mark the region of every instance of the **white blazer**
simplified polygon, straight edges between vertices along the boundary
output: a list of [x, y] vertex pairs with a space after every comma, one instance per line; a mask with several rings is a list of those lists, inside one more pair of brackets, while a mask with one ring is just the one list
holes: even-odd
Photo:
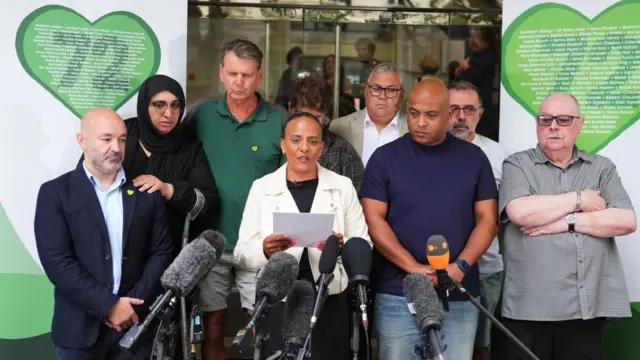
[[[256, 271], [264, 267], [268, 261], [263, 252], [263, 240], [273, 233], [273, 212], [299, 212], [297, 205], [287, 187], [286, 178], [286, 163], [274, 172], [254, 181], [249, 193], [239, 231], [238, 241], [234, 250], [234, 257], [241, 267], [250, 270]], [[355, 189], [350, 179], [333, 172], [318, 165], [318, 184], [310, 213], [336, 213], [333, 228], [334, 232], [343, 234], [345, 243], [349, 238], [358, 237], [365, 239], [372, 246], [362, 208]], [[348, 277], [339, 257], [334, 273], [334, 279], [329, 286], [329, 295], [341, 293], [345, 290], [348, 284]], [[312, 272], [316, 280], [320, 275], [318, 267], [321, 251], [315, 248], [308, 248], [308, 255]], [[285, 251], [296, 257], [299, 262], [304, 248], [293, 247]]]

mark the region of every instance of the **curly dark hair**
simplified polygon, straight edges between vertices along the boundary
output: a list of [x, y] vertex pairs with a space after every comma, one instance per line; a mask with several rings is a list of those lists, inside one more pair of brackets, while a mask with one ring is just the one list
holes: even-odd
[[300, 108], [302, 107], [316, 110], [325, 114], [331, 103], [331, 94], [329, 85], [325, 81], [323, 77], [319, 75], [314, 74], [305, 77], [297, 78], [291, 83], [291, 98], [289, 106], [293, 108]]

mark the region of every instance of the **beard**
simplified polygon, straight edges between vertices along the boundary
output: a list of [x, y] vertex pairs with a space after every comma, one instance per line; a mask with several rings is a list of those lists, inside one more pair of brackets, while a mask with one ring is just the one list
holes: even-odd
[[102, 174], [106, 175], [115, 173], [120, 169], [123, 160], [123, 156], [121, 152], [110, 152], [102, 156], [91, 159], [91, 162], [94, 168]]
[[452, 135], [458, 138], [463, 140], [467, 140], [469, 138], [473, 135], [473, 133], [467, 125], [463, 122], [456, 122], [451, 128], [449, 131]]

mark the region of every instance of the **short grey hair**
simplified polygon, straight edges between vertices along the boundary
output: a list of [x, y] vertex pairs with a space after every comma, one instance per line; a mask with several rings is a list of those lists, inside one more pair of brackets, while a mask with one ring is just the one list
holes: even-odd
[[[373, 67], [369, 76], [367, 80], [368, 84], [370, 82], [372, 78], [375, 73], [389, 73], [389, 72], [398, 74], [399, 78], [401, 76], [400, 75], [397, 68], [393, 63], [389, 62], [382, 62]], [[402, 83], [402, 78], [400, 82]]]
[[250, 41], [242, 39], [235, 39], [223, 45], [221, 49], [221, 63], [224, 67], [224, 58], [228, 52], [232, 52], [239, 58], [245, 60], [252, 60], [256, 62], [259, 68], [261, 67], [263, 58], [263, 54], [257, 45]]
[[473, 83], [466, 81], [457, 81], [450, 83], [447, 88], [451, 91], [451, 90], [462, 91], [473, 91], [477, 94], [479, 101], [479, 105], [483, 107], [482, 101], [478, 87], [473, 84]]

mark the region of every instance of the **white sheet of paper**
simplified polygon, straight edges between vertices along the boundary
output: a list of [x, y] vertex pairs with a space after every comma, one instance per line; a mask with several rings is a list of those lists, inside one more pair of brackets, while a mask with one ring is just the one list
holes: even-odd
[[297, 241], [296, 247], [314, 247], [317, 242], [321, 240], [326, 240], [332, 233], [335, 214], [331, 213], [294, 213], [274, 212], [273, 219], [273, 234], [287, 234], [291, 238]]

